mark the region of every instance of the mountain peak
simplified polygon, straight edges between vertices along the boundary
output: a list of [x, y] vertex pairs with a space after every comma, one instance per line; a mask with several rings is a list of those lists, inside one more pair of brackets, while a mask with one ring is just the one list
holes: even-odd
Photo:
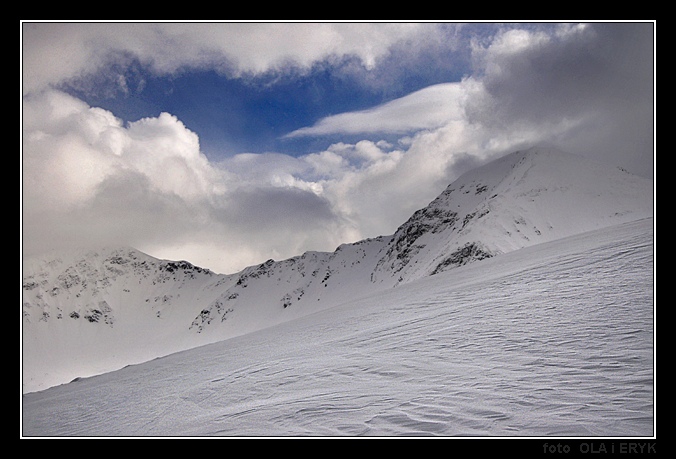
[[391, 235], [339, 246], [334, 252], [310, 252], [282, 261], [269, 260], [231, 275], [218, 275], [184, 261], [159, 260], [129, 247], [70, 252], [49, 258], [24, 260], [23, 294], [24, 334], [24, 388], [31, 391], [72, 380], [76, 376], [91, 375], [215, 341], [255, 331], [428, 276], [433, 275], [506, 252], [611, 225], [653, 216], [653, 182], [555, 149], [538, 147], [512, 153], [462, 175], [425, 207], [417, 211]]
[[536, 147], [509, 154], [464, 174], [451, 184], [426, 207], [415, 212], [394, 234], [392, 242], [376, 267], [375, 277], [382, 281], [396, 274], [397, 282], [408, 281], [434, 274], [466, 263], [535, 244], [623, 222], [652, 216], [652, 181], [631, 175], [617, 168], [601, 164], [554, 148]]

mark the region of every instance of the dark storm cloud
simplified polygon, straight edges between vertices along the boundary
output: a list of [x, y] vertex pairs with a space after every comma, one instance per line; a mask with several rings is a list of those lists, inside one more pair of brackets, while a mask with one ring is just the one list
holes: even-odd
[[484, 69], [483, 81], [485, 96], [472, 101], [468, 107], [469, 121], [501, 129], [515, 128], [524, 125], [536, 126], [568, 120], [582, 122], [583, 127], [567, 133], [563, 139], [571, 149], [604, 159], [629, 162], [644, 175], [652, 171], [653, 89], [654, 25], [649, 23], [598, 23], [541, 38], [537, 34], [520, 31], [509, 31], [478, 55], [478, 62]]

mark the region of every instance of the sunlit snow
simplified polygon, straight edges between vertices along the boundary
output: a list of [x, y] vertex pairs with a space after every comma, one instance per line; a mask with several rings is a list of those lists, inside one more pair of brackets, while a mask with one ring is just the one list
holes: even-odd
[[270, 260], [231, 275], [216, 274], [185, 261], [159, 260], [130, 248], [116, 247], [49, 255], [23, 262], [22, 387], [23, 434], [28, 436], [93, 435], [528, 435], [653, 435], [654, 418], [654, 315], [653, 182], [555, 150], [536, 148], [506, 156], [461, 176], [426, 207], [415, 213], [392, 234], [341, 246], [333, 252], [310, 252], [282, 261]]
[[646, 219], [523, 249], [469, 265], [264, 330], [24, 396], [23, 428], [25, 435], [273, 435], [653, 435], [653, 219]]

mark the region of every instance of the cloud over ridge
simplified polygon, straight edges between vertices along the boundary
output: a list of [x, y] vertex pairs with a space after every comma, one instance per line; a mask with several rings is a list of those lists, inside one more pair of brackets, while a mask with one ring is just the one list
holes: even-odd
[[199, 136], [169, 111], [126, 123], [109, 111], [90, 105], [58, 89], [60, 82], [92, 73], [113, 58], [133, 56], [159, 73], [187, 72], [189, 68], [211, 68], [232, 76], [307, 67], [333, 56], [357, 56], [364, 70], [375, 69], [397, 44], [408, 42], [421, 46], [438, 33], [438, 25], [426, 24], [208, 24], [24, 24], [23, 47], [22, 156], [22, 230], [25, 255], [58, 246], [105, 243], [128, 244], [163, 258], [184, 259], [221, 272], [231, 272], [270, 258], [282, 259], [310, 250], [332, 250], [341, 243], [393, 232], [414, 210], [424, 206], [463, 171], [520, 147], [546, 142], [651, 176], [653, 165], [653, 24], [596, 24], [581, 26], [491, 28], [491, 34], [466, 40], [473, 66], [461, 80], [431, 85], [364, 110], [338, 113], [286, 134], [289, 139], [348, 136], [310, 153], [293, 156], [273, 152], [258, 154], [242, 152], [215, 162], [201, 152]]

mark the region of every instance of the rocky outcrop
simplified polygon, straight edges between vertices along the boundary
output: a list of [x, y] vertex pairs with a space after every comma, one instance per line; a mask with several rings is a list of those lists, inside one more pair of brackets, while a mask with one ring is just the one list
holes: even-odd
[[464, 265], [471, 262], [485, 259], [493, 256], [494, 255], [482, 248], [480, 243], [472, 242], [473, 243], [468, 243], [453, 252], [442, 260], [430, 274], [434, 275], [452, 268]]

